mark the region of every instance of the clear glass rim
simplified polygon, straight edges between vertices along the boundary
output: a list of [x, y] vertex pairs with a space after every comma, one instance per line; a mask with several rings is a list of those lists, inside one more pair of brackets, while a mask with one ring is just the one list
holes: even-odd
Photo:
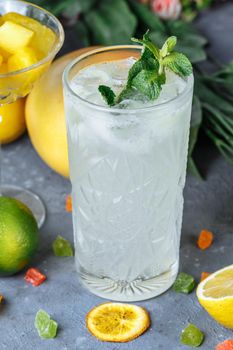
[[15, 71], [2, 74], [0, 74], [0, 79], [3, 78], [7, 78], [19, 75], [20, 74], [30, 71], [33, 69], [37, 68], [53, 59], [57, 53], [58, 53], [62, 46], [63, 45], [65, 36], [63, 27], [59, 20], [52, 14], [48, 11], [42, 8], [41, 7], [29, 2], [18, 0], [6, 0], [6, 2], [12, 3], [23, 4], [27, 6], [31, 6], [47, 14], [56, 22], [58, 30], [58, 38], [52, 49], [50, 51], [47, 56], [40, 60], [34, 64], [28, 67]]
[[189, 94], [193, 87], [194, 79], [192, 74], [187, 79], [187, 85], [181, 93], [175, 97], [167, 101], [151, 106], [141, 107], [142, 108], [126, 109], [118, 108], [114, 107], [102, 106], [89, 101], [83, 98], [72, 89], [69, 79], [69, 74], [72, 69], [76, 64], [89, 56], [96, 55], [94, 54], [109, 51], [118, 50], [131, 49], [142, 50], [142, 46], [136, 45], [113, 45], [115, 46], [110, 46], [98, 48], [87, 52], [81, 55], [70, 62], [66, 67], [63, 73], [63, 84], [66, 89], [74, 96], [87, 106], [93, 109], [109, 113], [109, 111], [114, 112], [119, 114], [134, 113], [141, 113], [145, 111], [148, 112], [153, 110], [157, 110], [161, 109], [168, 108], [168, 104], [169, 105], [184, 99]]

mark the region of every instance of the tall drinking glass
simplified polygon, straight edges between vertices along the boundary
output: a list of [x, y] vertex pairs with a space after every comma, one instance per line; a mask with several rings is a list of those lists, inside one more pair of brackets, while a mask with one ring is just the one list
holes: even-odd
[[[7, 0], [3, 1], [0, 1], [0, 17], [7, 14], [22, 15], [35, 20], [43, 25], [43, 31], [36, 37], [37, 43], [39, 39], [41, 43], [41, 52], [47, 48], [48, 44], [48, 33], [47, 28], [54, 33], [54, 41], [48, 52], [36, 63], [26, 68], [8, 73], [0, 74], [0, 115], [1, 113], [1, 105], [14, 102], [19, 98], [25, 97], [31, 90], [34, 84], [48, 68], [55, 56], [62, 46], [64, 39], [64, 32], [61, 24], [52, 14], [41, 8], [28, 2], [13, 0]], [[0, 195], [2, 195], [16, 198], [20, 200], [30, 207], [37, 220], [39, 227], [43, 224], [45, 217], [45, 209], [43, 204], [39, 197], [30, 191], [17, 186], [1, 184], [1, 175], [0, 178]], [[33, 31], [38, 29], [31, 24]], [[0, 158], [0, 175], [1, 173], [1, 156]], [[50, 103], [46, 100], [46, 95], [45, 97], [45, 103]], [[35, 44], [33, 37], [32, 46]], [[10, 15], [8, 20], [11, 20]], [[27, 23], [25, 20], [25, 27]]]
[[159, 295], [172, 285], [178, 272], [180, 239], [183, 207], [183, 190], [185, 181], [193, 87], [193, 75], [187, 79], [182, 93], [164, 103], [136, 108], [118, 108], [98, 105], [89, 100], [84, 99], [74, 88], [73, 82], [81, 70], [95, 64], [129, 58], [139, 58], [141, 47], [135, 46], [113, 46], [92, 51], [78, 58], [67, 67], [63, 76], [65, 107], [68, 133], [70, 172], [72, 185], [74, 237], [76, 252], [76, 266], [81, 279], [87, 288], [95, 294], [108, 299], [123, 301], [143, 300]]

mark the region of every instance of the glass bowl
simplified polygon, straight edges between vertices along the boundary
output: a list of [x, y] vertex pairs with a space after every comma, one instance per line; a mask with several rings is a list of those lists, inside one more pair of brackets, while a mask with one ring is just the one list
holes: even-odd
[[[42, 48], [49, 44], [48, 41], [49, 40], [48, 36], [54, 34], [53, 42], [47, 53], [36, 63], [26, 68], [8, 73], [0, 74], [0, 105], [4, 103], [11, 103], [15, 101], [19, 98], [24, 97], [30, 92], [34, 84], [40, 77], [44, 73], [45, 73], [54, 58], [62, 46], [64, 41], [64, 32], [61, 24], [57, 18], [47, 11], [33, 4], [24, 1], [12, 0], [8, 0], [4, 1], [0, 1], [0, 16], [10, 13], [14, 13], [26, 16], [37, 21], [43, 25], [43, 31], [37, 35], [35, 40], [41, 40], [41, 46]], [[32, 47], [33, 45], [33, 39], [32, 40]]]

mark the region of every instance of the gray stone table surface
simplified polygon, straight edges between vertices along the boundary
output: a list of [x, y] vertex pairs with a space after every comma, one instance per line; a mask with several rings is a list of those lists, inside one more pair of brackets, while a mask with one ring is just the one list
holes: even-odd
[[[170, 291], [154, 299], [138, 303], [149, 310], [152, 320], [152, 326], [148, 332], [136, 340], [126, 344], [101, 343], [88, 333], [85, 326], [85, 316], [89, 309], [104, 301], [90, 293], [80, 284], [75, 270], [73, 258], [55, 258], [51, 250], [51, 245], [56, 236], [60, 234], [72, 241], [72, 229], [71, 214], [64, 212], [65, 198], [71, 188], [69, 181], [56, 174], [45, 165], [35, 152], [27, 136], [25, 136], [18, 141], [3, 148], [3, 178], [4, 182], [23, 186], [33, 190], [40, 195], [47, 207], [47, 220], [40, 232], [40, 249], [33, 264], [46, 273], [48, 280], [36, 289], [23, 280], [23, 273], [7, 278], [0, 279], [0, 292], [6, 297], [6, 304], [0, 311], [0, 350], [142, 350], [184, 350], [188, 348], [179, 343], [179, 334], [188, 322], [194, 322], [207, 335], [201, 350], [214, 350], [216, 344], [228, 338], [233, 338], [233, 333], [221, 327], [200, 307], [194, 292], [189, 296], [178, 294]], [[188, 175], [185, 191], [185, 202], [181, 249], [181, 270], [191, 274], [198, 280], [202, 271], [213, 271], [233, 262], [232, 250], [233, 242], [233, 168], [210, 147], [205, 146], [199, 153], [199, 163], [206, 176], [206, 181], [201, 182]], [[198, 25], [212, 40], [213, 44], [211, 51], [224, 61], [230, 61], [233, 57], [232, 33], [233, 25], [233, 4], [231, 3], [218, 7], [199, 19]], [[35, 314], [40, 308], [44, 309], [60, 324], [57, 338], [53, 340], [41, 340], [34, 327]], [[212, 230], [215, 235], [214, 245], [206, 252], [196, 249], [195, 242], [197, 235], [203, 227]]]

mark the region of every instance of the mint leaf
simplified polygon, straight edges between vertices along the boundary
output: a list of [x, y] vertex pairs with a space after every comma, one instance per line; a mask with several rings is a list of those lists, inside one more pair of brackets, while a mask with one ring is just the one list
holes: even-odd
[[167, 45], [168, 49], [169, 54], [171, 52], [172, 52], [175, 47], [177, 43], [177, 38], [176, 36], [172, 36], [168, 38], [165, 43]]
[[175, 47], [177, 42], [177, 38], [174, 36], [172, 36], [168, 38], [163, 45], [160, 51], [161, 55], [163, 58], [167, 56], [168, 54], [172, 52]]
[[125, 100], [133, 98], [134, 94], [134, 92], [132, 88], [131, 87], [127, 88], [126, 86], [126, 88], [122, 90], [122, 91], [119, 95], [117, 99], [117, 103], [119, 103]]
[[184, 54], [177, 52], [173, 52], [167, 56], [163, 59], [163, 65], [167, 68], [168, 68], [183, 78], [184, 78], [192, 73], [192, 66], [189, 60]]
[[[118, 97], [116, 102], [119, 103], [124, 100], [128, 99], [132, 99], [136, 96], [135, 95], [137, 89], [142, 95], [146, 95], [145, 94], [143, 86], [139, 86], [140, 84], [144, 85], [142, 79], [141, 81], [142, 75], [138, 75], [144, 70], [145, 71], [149, 71], [149, 72], [153, 71], [157, 73], [159, 68], [159, 64], [158, 61], [152, 58], [145, 60], [141, 58], [137, 61], [136, 61], [129, 71], [128, 75], [128, 79], [126, 87], [123, 90]], [[160, 80], [160, 82], [162, 85], [165, 81]], [[135, 80], [133, 79], [138, 78]], [[149, 99], [148, 95], [147, 96]]]
[[127, 86], [128, 88], [131, 87], [132, 80], [138, 75], [143, 68], [143, 64], [141, 59], [138, 59], [140, 60], [136, 61], [130, 69], [128, 73]]
[[158, 76], [158, 72], [156, 71], [151, 71], [143, 70], [133, 79], [132, 84], [132, 86], [138, 90], [141, 94], [145, 96], [150, 100], [152, 100], [157, 99], [160, 93], [161, 89], [161, 82]]
[[[152, 58], [153, 59], [155, 58], [153, 53], [148, 48], [144, 46], [142, 50], [140, 61], [141, 60], [145, 61], [150, 59]], [[146, 40], [151, 42], [151, 40], [149, 34], [149, 30], [147, 30], [147, 31], [143, 36], [143, 40]]]
[[109, 106], [113, 106], [115, 103], [115, 99], [116, 95], [115, 94], [110, 87], [104, 85], [100, 85], [98, 88], [98, 89], [101, 94], [103, 98], [107, 103]]
[[141, 39], [131, 38], [132, 41], [136, 43], [138, 43], [144, 46], [150, 50], [156, 59], [159, 59], [160, 58], [160, 54], [159, 50], [150, 40], [146, 39]]
[[135, 89], [134, 89], [131, 87], [128, 87], [124, 88], [118, 97], [116, 101], [117, 104], [125, 100], [129, 99], [133, 99], [135, 95]]
[[146, 59], [141, 57], [138, 61], [136, 61], [134, 65], [130, 69], [128, 74], [127, 87], [130, 87], [133, 79], [143, 70], [151, 70], [158, 71], [159, 67], [159, 62], [153, 58], [150, 58], [152, 57]]
[[147, 60], [143, 59], [143, 60], [141, 59], [142, 64], [142, 68], [146, 70], [153, 70], [158, 71], [159, 69], [159, 64], [158, 60], [157, 60], [153, 58], [148, 58]]

